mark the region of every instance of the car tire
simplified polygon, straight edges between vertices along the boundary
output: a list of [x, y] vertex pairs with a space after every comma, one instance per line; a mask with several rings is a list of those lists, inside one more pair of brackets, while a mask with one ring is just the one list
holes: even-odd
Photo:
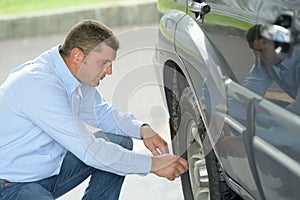
[[[195, 99], [192, 91], [190, 87], [186, 87], [183, 91], [180, 99], [178, 113], [180, 117], [178, 129], [176, 136], [172, 141], [174, 152], [189, 161], [189, 171], [181, 176], [182, 186], [184, 197], [187, 200], [203, 200], [216, 199], [221, 200], [236, 199], [240, 199], [227, 185], [225, 179], [224, 179], [222, 170], [216, 158], [214, 151], [210, 149], [210, 144], [207, 139], [205, 141], [206, 134], [206, 130], [204, 125]], [[211, 150], [209, 152], [205, 152], [207, 148]]]

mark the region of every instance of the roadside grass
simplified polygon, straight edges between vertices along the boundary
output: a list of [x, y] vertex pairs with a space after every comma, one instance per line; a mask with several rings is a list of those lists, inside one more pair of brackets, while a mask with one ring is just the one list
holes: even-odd
[[108, 2], [122, 1], [120, 0], [0, 0], [0, 15], [15, 14], [21, 14], [39, 11], [43, 11], [56, 9], [70, 7], [79, 7], [85, 5], [96, 4]]

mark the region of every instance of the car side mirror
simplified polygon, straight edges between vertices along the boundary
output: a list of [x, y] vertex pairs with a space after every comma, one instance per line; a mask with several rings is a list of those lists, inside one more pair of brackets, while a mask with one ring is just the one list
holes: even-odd
[[269, 40], [282, 43], [292, 43], [293, 41], [292, 35], [290, 30], [287, 28], [283, 27], [279, 25], [273, 24], [262, 25], [260, 32], [263, 37]]
[[202, 24], [204, 21], [204, 16], [208, 13], [209, 13], [211, 9], [209, 5], [205, 2], [201, 0], [201, 1], [198, 2], [194, 1], [189, 1], [188, 4], [189, 10], [193, 12], [194, 14], [195, 12], [195, 17], [197, 21], [202, 20]]
[[289, 54], [291, 49], [292, 43], [294, 43], [294, 39], [290, 30], [284, 27], [278, 25], [274, 25], [268, 24], [269, 25], [264, 25], [261, 27], [260, 34], [266, 39], [270, 40], [274, 42], [276, 47], [275, 48], [275, 52], [278, 54]]
[[298, 39], [297, 40], [298, 35], [293, 26], [293, 13], [285, 13], [280, 15], [279, 15], [274, 24], [270, 24], [262, 25], [260, 31], [261, 36], [268, 40], [273, 41], [276, 45], [275, 52], [278, 54], [288, 54], [297, 41]]

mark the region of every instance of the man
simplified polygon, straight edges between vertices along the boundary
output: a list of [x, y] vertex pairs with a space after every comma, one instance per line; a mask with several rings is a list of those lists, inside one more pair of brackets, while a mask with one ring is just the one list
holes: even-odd
[[252, 68], [246, 78], [244, 84], [245, 87], [257, 93], [263, 97], [274, 80], [292, 99], [297, 100], [286, 108], [299, 115], [300, 113], [298, 103], [299, 103], [299, 99], [298, 95], [300, 95], [299, 91], [300, 75], [300, 48], [295, 48], [291, 49], [289, 53], [284, 56], [277, 54], [275, 50], [278, 46], [277, 43], [266, 39], [262, 37], [260, 33], [261, 25], [257, 24], [250, 28], [247, 33], [246, 36], [249, 46], [253, 51], [256, 57], [254, 66]]
[[[64, 43], [45, 52], [32, 61], [27, 62], [13, 70], [0, 88], [0, 160], [0, 199], [5, 200], [14, 200], [55, 199], [69, 191], [91, 175], [89, 185], [85, 192], [83, 199], [118, 199], [125, 174], [139, 174], [144, 175], [150, 172], [173, 181], [188, 169], [187, 161], [179, 157], [169, 154], [166, 142], [145, 123], [137, 120], [132, 115], [122, 113], [108, 104], [100, 95], [95, 88], [106, 75], [112, 74], [112, 62], [116, 57], [116, 52], [119, 47], [119, 42], [111, 30], [99, 22], [91, 20], [84, 20], [73, 26], [66, 36]], [[138, 154], [132, 151], [132, 138], [143, 139], [145, 146], [152, 152], [153, 156]], [[96, 127], [102, 130], [94, 134], [90, 133], [88, 127]]]

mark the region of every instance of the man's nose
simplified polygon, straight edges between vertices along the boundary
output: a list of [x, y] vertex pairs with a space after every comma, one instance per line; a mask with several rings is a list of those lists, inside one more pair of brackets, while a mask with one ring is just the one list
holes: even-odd
[[106, 74], [111, 75], [112, 73], [112, 63], [111, 63], [106, 67], [105, 72]]

